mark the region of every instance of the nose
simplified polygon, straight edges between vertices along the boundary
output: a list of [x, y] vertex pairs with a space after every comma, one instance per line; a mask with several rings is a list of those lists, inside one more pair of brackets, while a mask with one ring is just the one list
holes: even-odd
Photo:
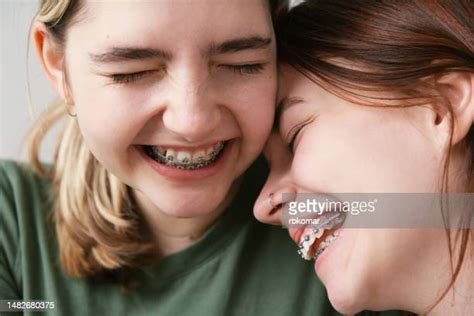
[[170, 86], [166, 109], [163, 114], [163, 123], [166, 128], [179, 136], [189, 142], [199, 142], [211, 137], [220, 124], [221, 118], [221, 109], [212, 86], [206, 76], [200, 75], [198, 71], [193, 71], [192, 67], [188, 67], [180, 76], [170, 81]]
[[276, 183], [272, 183], [272, 181], [267, 181], [254, 207], [254, 217], [261, 222], [273, 225], [282, 225], [287, 227], [289, 223], [285, 223], [284, 208], [285, 204], [296, 199], [296, 190], [289, 185], [282, 182]]
[[264, 223], [275, 225], [285, 225], [283, 212], [285, 204], [296, 199], [297, 190], [295, 185], [292, 182], [290, 171], [291, 163], [291, 155], [281, 140], [279, 135], [274, 132], [270, 137], [265, 147], [264, 153], [270, 165], [270, 174], [254, 206], [254, 215], [256, 219]]

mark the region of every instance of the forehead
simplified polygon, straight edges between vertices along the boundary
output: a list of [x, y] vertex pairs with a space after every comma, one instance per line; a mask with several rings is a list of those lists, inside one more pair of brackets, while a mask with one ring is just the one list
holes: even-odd
[[316, 84], [291, 66], [287, 64], [281, 63], [279, 65], [279, 69], [278, 74], [279, 80], [278, 100], [280, 101], [285, 98], [298, 96], [299, 97], [303, 97], [308, 94], [312, 94], [318, 88]]
[[69, 31], [70, 36], [86, 38], [94, 45], [120, 44], [120, 42], [139, 45], [155, 40], [161, 44], [176, 44], [181, 41], [190, 44], [202, 44], [206, 41], [220, 41], [230, 37], [254, 35], [270, 35], [272, 31], [270, 12], [267, 1], [257, 0], [148, 0], [141, 1], [133, 0], [111, 0], [94, 1], [90, 0], [85, 2], [85, 11], [79, 23], [73, 24]]

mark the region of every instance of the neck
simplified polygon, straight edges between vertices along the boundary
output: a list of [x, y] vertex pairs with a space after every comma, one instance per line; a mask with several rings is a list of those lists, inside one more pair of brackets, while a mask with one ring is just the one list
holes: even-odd
[[[454, 283], [449, 289], [444, 296], [442, 296], [452, 279], [452, 272], [450, 267], [448, 250], [446, 244], [438, 245], [440, 250], [437, 259], [432, 257], [430, 261], [431, 265], [424, 264], [423, 271], [416, 275], [424, 277], [413, 278], [410, 284], [407, 282], [405, 290], [405, 298], [401, 300], [406, 302], [400, 309], [410, 311], [417, 314], [432, 315], [474, 315], [474, 250], [471, 237], [468, 242], [463, 262]], [[455, 269], [457, 264], [459, 253], [459, 249], [455, 249], [458, 251], [453, 251], [453, 269]], [[408, 290], [408, 286], [412, 288], [413, 292]], [[441, 260], [438, 258], [444, 258], [447, 260]]]
[[467, 244], [472, 249], [467, 249], [463, 263], [460, 271], [453, 286], [449, 290], [443, 298], [428, 314], [433, 316], [442, 315], [474, 315], [474, 251], [472, 248], [472, 242]]
[[164, 257], [182, 250], [188, 247], [198, 240], [207, 230], [222, 214], [232, 201], [238, 191], [240, 185], [240, 181], [236, 181], [232, 186], [224, 200], [219, 204], [217, 208], [212, 211], [205, 214], [193, 217], [187, 218], [178, 217], [170, 215], [151, 204], [149, 200], [144, 196], [137, 192], [133, 191], [134, 198], [152, 234], [152, 237], [156, 246], [157, 253], [159, 257]]

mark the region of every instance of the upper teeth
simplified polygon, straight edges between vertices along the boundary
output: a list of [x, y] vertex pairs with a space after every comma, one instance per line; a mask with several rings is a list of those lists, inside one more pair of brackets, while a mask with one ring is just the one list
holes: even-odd
[[170, 148], [163, 147], [159, 146], [153, 146], [152, 148], [155, 153], [161, 156], [166, 158], [167, 161], [171, 161], [185, 164], [190, 163], [197, 163], [214, 158], [214, 156], [221, 151], [225, 143], [219, 142], [211, 146], [204, 148], [200, 148], [196, 150], [182, 150], [184, 149], [177, 150]]

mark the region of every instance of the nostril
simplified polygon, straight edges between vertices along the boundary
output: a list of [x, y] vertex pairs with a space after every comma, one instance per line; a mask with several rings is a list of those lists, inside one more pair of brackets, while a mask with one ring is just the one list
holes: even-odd
[[271, 211], [270, 210], [270, 215], [272, 215], [276, 213], [283, 205], [284, 204], [280, 203], [274, 206], [272, 205], [273, 207]]
[[271, 205], [273, 209], [274, 208], [278, 205], [280, 204], [276, 202], [275, 199], [275, 195], [274, 193], [270, 193], [268, 197], [270, 205]]
[[276, 213], [283, 205], [284, 204], [278, 201], [277, 201], [274, 193], [270, 193], [268, 197], [270, 205], [272, 206], [272, 208], [269, 214], [270, 215], [272, 215]]

